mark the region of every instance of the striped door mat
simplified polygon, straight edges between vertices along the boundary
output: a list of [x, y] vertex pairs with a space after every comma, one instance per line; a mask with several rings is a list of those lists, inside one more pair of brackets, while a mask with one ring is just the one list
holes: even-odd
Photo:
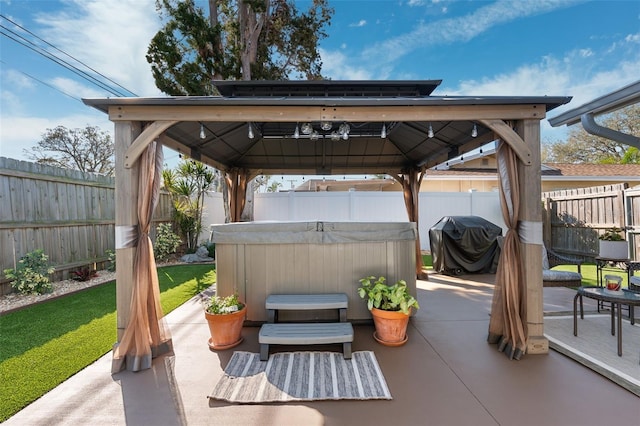
[[340, 352], [292, 352], [271, 354], [268, 361], [260, 361], [258, 353], [235, 351], [225, 370], [224, 374], [208, 398], [239, 403], [250, 403], [347, 399], [352, 400], [385, 399], [390, 400], [392, 398], [373, 351], [361, 351], [353, 352], [351, 360], [345, 360]]

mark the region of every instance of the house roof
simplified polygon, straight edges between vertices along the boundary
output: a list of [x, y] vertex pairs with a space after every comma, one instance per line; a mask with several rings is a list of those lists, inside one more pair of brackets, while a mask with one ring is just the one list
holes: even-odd
[[[541, 171], [541, 176], [543, 180], [556, 180], [560, 179], [583, 180], [591, 180], [595, 178], [602, 180], [618, 180], [623, 179], [627, 181], [640, 181], [640, 164], [580, 164], [558, 163], [543, 163]], [[457, 167], [446, 170], [433, 170], [431, 169], [427, 171], [427, 178], [450, 178], [471, 177], [479, 178], [484, 177], [492, 179], [497, 178], [496, 172], [496, 168], [472, 168]]]
[[609, 177], [622, 178], [640, 181], [640, 164], [579, 164], [557, 163], [543, 163], [542, 176], [587, 177]]
[[[116, 98], [82, 99], [86, 104], [107, 113], [112, 121], [167, 122], [170, 126], [162, 135], [162, 143], [190, 157], [223, 170], [239, 168], [267, 174], [311, 174], [315, 175], [397, 173], [404, 169], [429, 167], [452, 157], [472, 150], [494, 139], [494, 132], [481, 124], [490, 120], [505, 122], [524, 119], [544, 120], [547, 112], [570, 101], [571, 97], [531, 96], [491, 97], [431, 96], [441, 80], [420, 81], [223, 81], [215, 83], [221, 95], [153, 98]], [[343, 124], [349, 124], [349, 137], [332, 139], [331, 134]], [[318, 134], [317, 140], [301, 132], [302, 123], [310, 123]], [[320, 129], [321, 122], [331, 123], [329, 131]], [[296, 126], [301, 136], [294, 137]], [[429, 137], [429, 128], [433, 129], [433, 137]], [[249, 127], [254, 137], [249, 138]], [[475, 127], [477, 136], [471, 136]]]

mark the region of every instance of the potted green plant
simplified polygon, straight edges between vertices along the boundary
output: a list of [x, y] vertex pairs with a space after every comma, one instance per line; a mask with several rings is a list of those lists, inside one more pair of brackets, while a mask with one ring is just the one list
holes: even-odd
[[403, 280], [399, 280], [392, 285], [387, 285], [385, 277], [368, 276], [359, 280], [362, 286], [358, 288], [358, 293], [361, 298], [366, 299], [368, 308], [371, 312], [376, 330], [373, 337], [380, 343], [387, 346], [399, 346], [404, 344], [408, 339], [406, 331], [412, 308], [419, 309], [418, 300], [407, 291], [407, 283]]
[[237, 293], [229, 296], [223, 297], [216, 295], [204, 300], [205, 316], [207, 320], [210, 332], [209, 347], [214, 350], [225, 350], [236, 346], [243, 341], [241, 333], [246, 313], [246, 305], [240, 301]]
[[606, 230], [603, 234], [599, 236], [599, 257], [607, 259], [626, 259], [629, 257], [628, 252], [628, 245], [624, 238], [622, 229], [615, 227]]

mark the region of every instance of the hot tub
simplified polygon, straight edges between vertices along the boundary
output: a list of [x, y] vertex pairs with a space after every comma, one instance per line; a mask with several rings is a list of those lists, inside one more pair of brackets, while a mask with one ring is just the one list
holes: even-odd
[[[265, 298], [270, 294], [281, 294], [285, 293], [302, 294], [343, 292], [347, 294], [349, 301], [347, 317], [350, 321], [367, 320], [372, 319], [365, 303], [357, 294], [360, 278], [371, 275], [386, 277], [390, 284], [400, 279], [406, 280], [410, 292], [416, 296], [415, 242], [417, 234], [415, 223], [397, 222], [252, 222], [248, 223], [233, 223], [212, 226], [212, 242], [216, 243], [217, 293], [223, 296], [237, 292], [247, 305], [247, 322], [266, 322]], [[337, 312], [281, 312], [280, 319], [285, 321], [291, 318], [306, 320], [318, 320], [336, 318]]]

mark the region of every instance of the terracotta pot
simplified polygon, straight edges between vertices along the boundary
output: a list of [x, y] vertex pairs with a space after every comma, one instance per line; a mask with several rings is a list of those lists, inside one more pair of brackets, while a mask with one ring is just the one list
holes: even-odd
[[205, 317], [207, 320], [210, 331], [211, 337], [208, 342], [210, 349], [217, 350], [223, 350], [235, 347], [243, 341], [241, 333], [246, 313], [246, 306], [236, 312], [225, 314], [212, 314], [205, 311]]
[[399, 346], [405, 343], [408, 339], [406, 332], [410, 315], [405, 314], [399, 311], [388, 311], [372, 308], [371, 312], [374, 322], [376, 330], [374, 337], [381, 344], [389, 346]]

